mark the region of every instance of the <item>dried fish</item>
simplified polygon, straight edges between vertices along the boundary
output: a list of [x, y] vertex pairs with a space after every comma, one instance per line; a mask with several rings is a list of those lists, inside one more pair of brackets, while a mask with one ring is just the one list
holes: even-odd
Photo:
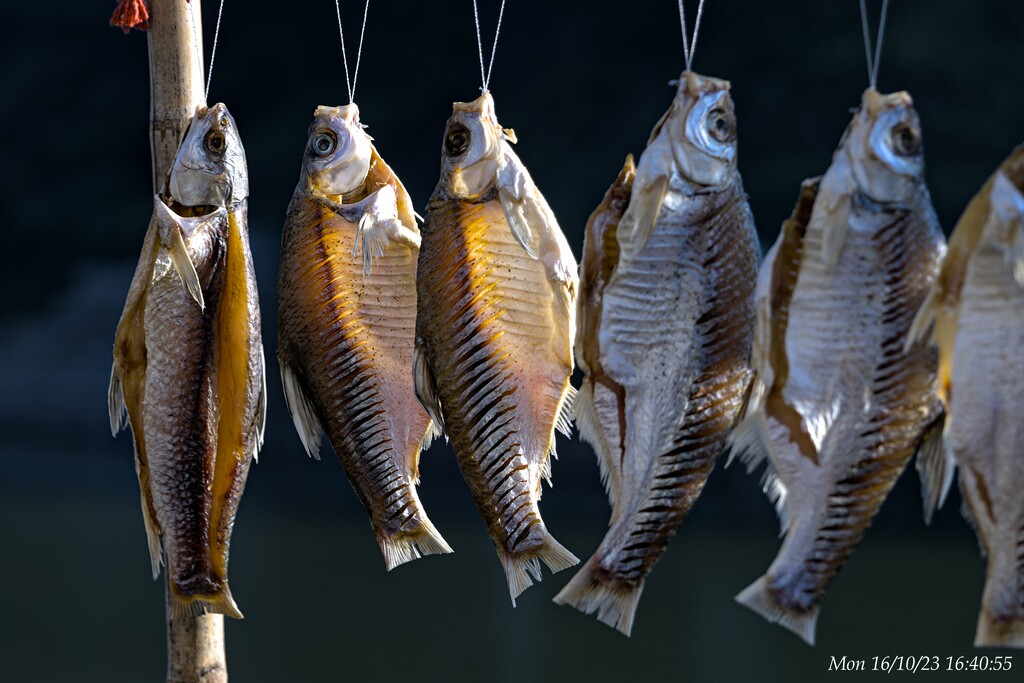
[[775, 500], [786, 539], [767, 573], [738, 595], [737, 600], [813, 644], [820, 599], [838, 570], [852, 552], [917, 447], [926, 460], [941, 437], [942, 408], [935, 390], [936, 355], [922, 343], [904, 346], [911, 322], [934, 280], [946, 246], [924, 182], [922, 145], [918, 117], [906, 92], [884, 95], [868, 88], [823, 178], [804, 181], [796, 208], [766, 258], [758, 283], [754, 351], [755, 379], [745, 421], [734, 434], [734, 442], [751, 467], [768, 458], [765, 491]]
[[369, 516], [388, 570], [426, 554], [452, 552], [426, 515], [416, 491], [420, 450], [428, 445], [435, 429], [414, 395], [412, 375], [416, 305], [416, 271], [420, 240], [409, 195], [395, 174], [383, 161], [360, 123], [355, 103], [340, 107], [318, 107], [311, 125], [300, 179], [289, 207], [282, 242], [279, 288], [279, 361], [288, 408], [307, 453], [317, 458], [324, 430]]
[[1024, 170], [1024, 145], [1010, 155], [971, 201], [950, 237], [949, 249], [938, 278], [913, 327], [912, 336], [923, 338], [934, 320], [934, 338], [939, 346], [939, 390], [948, 411], [945, 426], [945, 457], [937, 452], [932, 466], [922, 471], [933, 495], [926, 498], [926, 514], [943, 499], [957, 464], [965, 514], [974, 526], [987, 561], [987, 575], [976, 632], [975, 646], [1024, 647], [1024, 402]]
[[576, 358], [587, 374], [576, 402], [576, 417], [582, 438], [594, 446], [613, 508], [609, 530], [597, 551], [554, 600], [572, 605], [629, 635], [646, 577], [698, 497], [742, 407], [752, 375], [750, 360], [754, 321], [754, 290], [760, 256], [759, 242], [736, 164], [736, 126], [728, 82], [684, 71], [671, 107], [658, 123], [634, 173], [631, 157], [588, 223], [584, 251]]
[[179, 149], [163, 193], [154, 197], [154, 212], [115, 337], [114, 358], [108, 401], [112, 431], [116, 434], [125, 424], [125, 411], [132, 431], [154, 579], [159, 571], [162, 547], [168, 568], [170, 612], [174, 618], [212, 612], [242, 618], [228, 588], [227, 569], [231, 531], [251, 462], [262, 444], [266, 408], [263, 354], [257, 293], [247, 231], [248, 178], [244, 152], [234, 120], [223, 104], [198, 108]]
[[579, 562], [547, 532], [538, 508], [542, 477], [550, 478], [549, 453], [554, 453], [556, 427], [567, 434], [570, 427], [572, 348], [575, 331], [576, 263], [552, 212], [508, 142], [516, 141], [513, 131], [499, 127], [491, 95], [486, 92], [472, 103], [455, 103], [445, 133], [441, 178], [428, 204], [419, 263], [414, 382], [422, 404], [450, 438], [461, 469], [502, 561], [513, 600], [541, 576], [540, 559], [554, 572]]

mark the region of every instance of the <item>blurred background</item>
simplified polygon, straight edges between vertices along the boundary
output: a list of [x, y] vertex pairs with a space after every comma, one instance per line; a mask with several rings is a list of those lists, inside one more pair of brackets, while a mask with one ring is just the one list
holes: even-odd
[[[735, 603], [732, 597], [766, 569], [779, 545], [775, 515], [754, 477], [737, 466], [718, 470], [647, 583], [631, 639], [551, 599], [572, 573], [548, 576], [510, 607], [502, 569], [448, 447], [440, 442], [422, 457], [421, 499], [456, 554], [422, 559], [387, 574], [362, 509], [329, 450], [320, 463], [306, 457], [285, 411], [276, 365], [276, 282], [280, 228], [295, 183], [312, 110], [347, 101], [333, 2], [227, 1], [209, 101], [225, 101], [241, 128], [251, 174], [250, 227], [262, 302], [269, 385], [267, 440], [241, 505], [232, 546], [231, 584], [246, 620], [226, 623], [229, 672], [236, 681], [421, 680], [820, 680], [832, 655], [869, 659], [877, 655], [970, 656], [985, 568], [972, 533], [960, 517], [955, 491], [929, 528], [921, 520], [918, 481], [908, 470], [823, 602], [815, 649]], [[114, 333], [151, 211], [146, 34], [124, 34], [106, 25], [115, 1], [64, 3], [2, 3], [0, 222], [4, 227], [0, 291], [0, 679], [6, 681], [158, 681], [165, 672], [163, 581], [151, 581], [130, 436], [110, 437], [105, 401]], [[555, 211], [578, 258], [586, 220], [630, 151], [637, 155], [671, 98], [684, 58], [675, 2], [510, 1], [507, 7], [491, 85], [502, 124], [517, 130], [519, 154]], [[791, 210], [802, 178], [822, 174], [867, 80], [857, 2], [709, 0], [694, 63], [695, 71], [731, 80], [739, 120], [740, 168], [765, 248]], [[924, 131], [928, 182], [940, 220], [948, 233], [965, 204], [1024, 134], [1024, 4], [1014, 1], [901, 0], [892, 3], [878, 81], [881, 91], [907, 89], [914, 97]], [[421, 212], [436, 182], [442, 133], [452, 102], [478, 95], [479, 69], [470, 2], [371, 2], [356, 101], [381, 154], [399, 174]], [[590, 448], [561, 439], [551, 488], [540, 506], [552, 534], [584, 560], [604, 534], [609, 511]], [[341, 8], [353, 56], [363, 3], [347, 0]], [[485, 46], [491, 43], [499, 2], [479, 0]], [[208, 57], [218, 3], [203, 5]], [[869, 2], [874, 25], [880, 4]]]

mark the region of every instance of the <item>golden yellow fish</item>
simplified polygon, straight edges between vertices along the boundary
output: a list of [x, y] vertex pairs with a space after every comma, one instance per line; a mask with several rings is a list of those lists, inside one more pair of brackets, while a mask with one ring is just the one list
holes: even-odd
[[428, 205], [420, 249], [414, 374], [417, 396], [450, 439], [461, 469], [502, 561], [512, 600], [541, 576], [539, 559], [555, 572], [579, 561], [550, 535], [540, 516], [541, 477], [550, 477], [549, 453], [554, 453], [556, 427], [568, 434], [570, 420], [572, 348], [575, 329], [576, 263], [549, 207], [509, 144], [515, 135], [499, 126], [490, 93], [470, 103], [455, 103], [445, 133], [441, 177]]
[[[1024, 145], [1014, 150], [970, 202], [952, 234], [939, 277], [916, 320], [912, 334], [922, 338], [932, 322], [939, 351], [940, 392], [947, 407], [944, 439], [947, 452], [958, 467], [965, 514], [974, 526], [987, 559], [986, 582], [976, 631], [975, 646], [1024, 647], [1024, 355]], [[940, 460], [932, 480], [938, 485], [928, 504], [940, 504], [953, 473], [953, 463]]]
[[244, 153], [235, 122], [223, 104], [198, 109], [180, 146], [163, 193], [154, 198], [155, 208], [115, 338], [113, 366], [108, 401], [112, 431], [116, 434], [124, 425], [125, 410], [133, 433], [138, 474], [154, 579], [159, 571], [162, 546], [169, 574], [170, 615], [177, 618], [211, 612], [242, 618], [228, 586], [227, 569], [231, 531], [251, 461], [262, 444], [266, 404], [259, 307], [247, 231], [248, 178]]
[[936, 357], [923, 343], [904, 347], [911, 322], [934, 280], [946, 246], [924, 182], [922, 145], [918, 117], [906, 92], [884, 95], [868, 88], [823, 178], [804, 182], [796, 208], [767, 256], [758, 281], [754, 361], [756, 377], [744, 422], [732, 437], [752, 466], [765, 459], [770, 461], [764, 490], [776, 501], [786, 539], [768, 571], [737, 596], [737, 600], [813, 644], [819, 603], [829, 583], [853, 551], [911, 456], [920, 445], [925, 459], [933, 457], [941, 431], [941, 405], [935, 393]]
[[761, 249], [736, 165], [736, 127], [728, 82], [685, 71], [670, 109], [656, 126], [635, 172], [630, 158], [588, 224], [584, 252], [576, 357], [586, 374], [575, 407], [580, 436], [594, 446], [613, 509], [608, 531], [597, 551], [555, 598], [556, 603], [572, 605], [629, 635], [646, 577], [697, 499], [743, 405], [752, 374], [750, 360], [754, 321], [754, 290]]
[[317, 458], [322, 434], [325, 430], [361, 502], [366, 508], [388, 570], [426, 554], [452, 552], [426, 516], [416, 492], [420, 451], [433, 435], [431, 420], [414, 395], [412, 372], [416, 310], [416, 270], [420, 239], [408, 193], [379, 155], [359, 121], [358, 108], [351, 104], [339, 108], [318, 107], [309, 134], [301, 176], [289, 207], [282, 242], [279, 287], [279, 360], [288, 407], [306, 451]]

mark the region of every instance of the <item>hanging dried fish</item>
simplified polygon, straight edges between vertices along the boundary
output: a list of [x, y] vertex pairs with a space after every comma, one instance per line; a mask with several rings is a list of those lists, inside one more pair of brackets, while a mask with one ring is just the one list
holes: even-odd
[[177, 618], [211, 612], [242, 618], [228, 588], [227, 567], [231, 531], [249, 467], [262, 443], [265, 414], [264, 364], [257, 293], [247, 232], [248, 178], [244, 152], [235, 123], [223, 104], [198, 109], [180, 146], [163, 193], [154, 198], [154, 212], [115, 338], [113, 366], [108, 400], [112, 432], [123, 429], [125, 411], [133, 433], [138, 474], [154, 578], [159, 572], [162, 546], [169, 573], [170, 615]]
[[539, 559], [555, 572], [579, 561], [554, 539], [543, 524], [537, 504], [541, 494], [541, 477], [550, 478], [549, 453], [554, 453], [556, 427], [567, 435], [570, 427], [572, 346], [575, 329], [576, 263], [552, 212], [508, 142], [515, 142], [514, 133], [498, 124], [491, 95], [486, 92], [472, 103], [455, 103], [445, 133], [441, 178], [428, 204], [419, 263], [415, 371], [416, 393], [437, 424], [442, 424], [451, 441], [460, 466], [504, 566], [512, 599], [541, 577]]
[[359, 121], [358, 108], [351, 104], [341, 107], [318, 107], [310, 130], [300, 179], [289, 207], [282, 242], [279, 288], [279, 361], [288, 408], [307, 453], [318, 458], [322, 435], [325, 431], [369, 517], [388, 570], [426, 554], [452, 552], [426, 516], [416, 492], [419, 455], [435, 433], [430, 419], [415, 397], [412, 378], [416, 299], [416, 271], [420, 240], [409, 196], [397, 177], [379, 155]]
[[587, 226], [576, 356], [586, 375], [575, 409], [581, 436], [595, 448], [613, 508], [609, 530], [599, 548], [554, 601], [597, 615], [601, 621], [629, 635], [645, 578], [699, 495], [742, 407], [751, 378], [750, 359], [754, 320], [753, 295], [761, 249], [736, 165], [736, 127], [728, 82], [684, 71], [672, 106], [656, 126], [634, 174], [630, 158]]
[[[941, 272], [910, 333], [921, 338], [933, 322], [939, 350], [939, 389], [948, 410], [944, 438], [947, 452], [959, 467], [965, 515], [972, 521], [987, 559], [987, 578], [975, 637], [975, 646], [1024, 647], [1024, 403], [1024, 188], [1024, 145], [1010, 155], [971, 201], [952, 234]], [[926, 505], [939, 505], [953, 474], [953, 464], [937, 457], [931, 480], [938, 485]]]
[[758, 282], [754, 364], [757, 373], [745, 420], [733, 437], [737, 448], [752, 467], [762, 460], [770, 460], [764, 489], [776, 502], [786, 540], [767, 573], [738, 595], [737, 600], [813, 644], [820, 599], [834, 576], [852, 552], [918, 445], [925, 463], [940, 454], [941, 406], [935, 392], [936, 355], [920, 343], [904, 348], [911, 321], [936, 276], [945, 247], [923, 178], [923, 154], [918, 118], [907, 92], [884, 95], [868, 88], [823, 178], [805, 181], [796, 207], [766, 258]]

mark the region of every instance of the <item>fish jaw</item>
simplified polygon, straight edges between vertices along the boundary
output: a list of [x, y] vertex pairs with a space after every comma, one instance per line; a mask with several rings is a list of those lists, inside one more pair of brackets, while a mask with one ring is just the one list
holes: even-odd
[[545, 527], [538, 509], [542, 478], [550, 475], [548, 454], [553, 450], [555, 425], [565, 421], [571, 394], [571, 332], [575, 301], [567, 297], [561, 283], [550, 274], [542, 260], [530, 258], [510, 232], [500, 201], [472, 202], [449, 198], [441, 185], [428, 207], [418, 268], [417, 337], [444, 415], [445, 427], [461, 469], [505, 569], [512, 600], [540, 577], [539, 559], [554, 572], [578, 562], [575, 557], [554, 540]]
[[[388, 570], [426, 554], [453, 552], [426, 515], [416, 491], [420, 449], [428, 444], [435, 428], [414, 395], [411, 371], [414, 342], [418, 232], [405, 189], [373, 149], [372, 162], [359, 192], [338, 208], [308, 190], [301, 180], [288, 211], [283, 239], [279, 283], [279, 358], [291, 411], [301, 434], [325, 431], [360, 501], [364, 504]], [[380, 233], [379, 252], [368, 270], [364, 256], [357, 248], [364, 220], [371, 215], [374, 198], [383, 193], [390, 195], [394, 220], [414, 241], [383, 228]]]

